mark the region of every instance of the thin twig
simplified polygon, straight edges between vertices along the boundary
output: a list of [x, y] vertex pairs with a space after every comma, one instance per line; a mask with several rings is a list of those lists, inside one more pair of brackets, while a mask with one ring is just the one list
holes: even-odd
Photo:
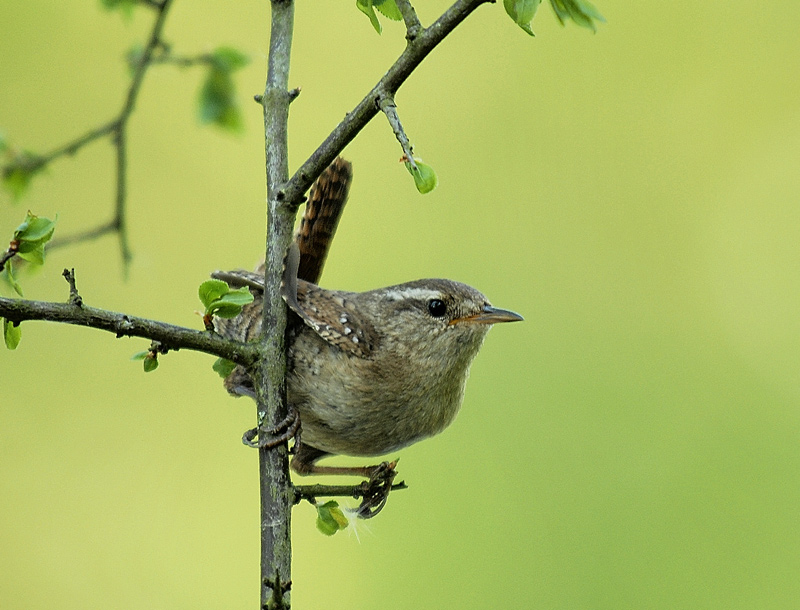
[[118, 337], [128, 336], [144, 338], [157, 341], [172, 350], [189, 349], [215, 355], [248, 367], [257, 357], [257, 349], [254, 345], [223, 338], [215, 333], [187, 328], [139, 317], [86, 306], [76, 307], [72, 302], [62, 303], [14, 299], [0, 297], [0, 316], [17, 323], [30, 320], [42, 320], [90, 327], [114, 333]]
[[[294, 486], [294, 503], [298, 505], [303, 499], [313, 503], [317, 497], [350, 497], [358, 499], [364, 495], [365, 487], [363, 483], [353, 485], [328, 485], [318, 484]], [[409, 488], [402, 480], [400, 483], [394, 484], [390, 487], [391, 491]]]
[[74, 268], [70, 270], [65, 268], [62, 273], [69, 285], [70, 290], [69, 303], [74, 306], [78, 307], [82, 307], [82, 299], [77, 290]]
[[10, 260], [18, 253], [17, 249], [13, 244], [17, 242], [12, 242], [8, 249], [0, 256], [0, 273], [4, 270], [6, 263]]
[[168, 53], [153, 56], [151, 60], [151, 64], [171, 64], [176, 65], [182, 68], [187, 67], [191, 67], [199, 65], [204, 65], [213, 64], [214, 60], [213, 56], [210, 54], [203, 54], [192, 57], [188, 56], [174, 56]]
[[378, 104], [381, 110], [386, 116], [391, 126], [396, 137], [402, 148], [405, 158], [413, 170], [417, 170], [417, 166], [413, 156], [413, 149], [403, 128], [396, 110], [396, 106], [393, 96], [387, 93], [383, 93], [380, 98]]
[[47, 245], [48, 250], [86, 241], [92, 240], [117, 230], [117, 222], [115, 218], [110, 221], [93, 228], [70, 235], [59, 237], [54, 237]]

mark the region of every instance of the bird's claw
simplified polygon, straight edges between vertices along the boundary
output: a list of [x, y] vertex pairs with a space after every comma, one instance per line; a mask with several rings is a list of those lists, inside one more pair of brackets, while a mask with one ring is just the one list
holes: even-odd
[[280, 445], [295, 437], [296, 445], [299, 443], [301, 424], [299, 414], [295, 409], [290, 408], [288, 415], [273, 428], [264, 430], [261, 426], [245, 431], [242, 437], [242, 443], [250, 447], [271, 449]]
[[383, 508], [386, 504], [394, 480], [397, 474], [395, 469], [397, 462], [396, 460], [391, 462], [383, 462], [375, 467], [370, 475], [370, 480], [362, 482], [362, 500], [356, 512], [358, 517], [364, 519], [368, 519], [377, 515]]

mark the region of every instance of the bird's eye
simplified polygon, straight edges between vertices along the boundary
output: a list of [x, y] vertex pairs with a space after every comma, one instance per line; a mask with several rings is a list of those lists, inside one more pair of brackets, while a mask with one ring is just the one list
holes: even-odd
[[438, 318], [445, 316], [446, 312], [446, 305], [442, 300], [436, 299], [429, 300], [427, 305], [428, 311], [431, 316]]

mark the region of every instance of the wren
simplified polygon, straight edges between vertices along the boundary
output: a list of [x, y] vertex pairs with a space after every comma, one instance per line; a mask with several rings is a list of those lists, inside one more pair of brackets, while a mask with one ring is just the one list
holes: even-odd
[[[454, 419], [462, 403], [469, 368], [492, 324], [523, 320], [519, 314], [492, 306], [483, 294], [468, 285], [445, 279], [424, 279], [360, 293], [324, 289], [308, 280], [318, 279], [329, 242], [345, 200], [351, 174], [349, 163], [338, 158], [316, 184], [295, 241], [286, 259], [281, 294], [289, 308], [287, 397], [290, 409], [299, 415], [302, 433], [290, 466], [299, 474], [348, 474], [371, 477], [376, 467], [354, 468], [316, 465], [317, 460], [327, 455], [376, 456], [393, 452], [443, 431]], [[233, 286], [248, 286], [256, 299], [236, 319], [215, 321], [221, 335], [243, 341], [255, 340], [260, 334], [264, 276], [260, 269], [255, 272], [237, 271], [213, 273]], [[247, 370], [239, 366], [224, 381], [229, 393], [254, 397], [254, 386]], [[316, 244], [316, 250], [310, 256], [308, 244]], [[317, 218], [328, 218], [316, 227]], [[319, 194], [327, 188], [327, 197]]]

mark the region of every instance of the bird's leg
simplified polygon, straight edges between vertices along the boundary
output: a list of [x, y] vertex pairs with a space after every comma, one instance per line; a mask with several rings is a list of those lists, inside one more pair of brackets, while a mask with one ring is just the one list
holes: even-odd
[[327, 466], [320, 466], [315, 463], [318, 459], [331, 454], [307, 445], [300, 444], [295, 446], [296, 451], [291, 463], [292, 470], [302, 475], [316, 474], [358, 476], [366, 479], [360, 484], [360, 493], [362, 500], [356, 512], [359, 517], [364, 519], [374, 517], [385, 505], [394, 480], [397, 474], [395, 468], [398, 461], [384, 462], [377, 465], [361, 467]]
[[295, 437], [297, 445], [299, 441], [301, 426], [299, 414], [290, 404], [287, 416], [273, 428], [264, 430], [261, 426], [245, 431], [241, 441], [248, 446], [258, 448], [266, 448], [271, 449]]

